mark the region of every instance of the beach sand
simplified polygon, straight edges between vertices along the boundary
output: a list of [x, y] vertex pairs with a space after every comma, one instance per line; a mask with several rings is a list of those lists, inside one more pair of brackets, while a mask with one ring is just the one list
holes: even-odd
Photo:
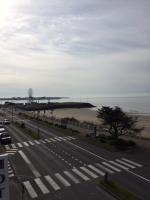
[[[55, 116], [57, 118], [69, 117], [69, 118], [73, 117], [81, 121], [84, 121], [93, 122], [97, 124], [100, 123], [96, 116], [97, 115], [97, 111], [95, 110], [84, 108], [80, 108], [82, 109], [57, 109], [53, 111], [53, 116]], [[141, 133], [140, 136], [144, 138], [149, 138], [150, 140], [150, 116], [146, 116], [140, 115], [138, 117], [138, 127], [144, 127], [144, 129]], [[46, 115], [48, 116], [52, 116], [52, 113], [50, 111], [46, 111]]]

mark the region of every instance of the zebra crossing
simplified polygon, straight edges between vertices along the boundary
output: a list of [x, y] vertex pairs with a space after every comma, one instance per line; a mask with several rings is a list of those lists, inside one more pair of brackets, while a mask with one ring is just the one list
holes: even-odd
[[134, 169], [137, 167], [143, 167], [141, 166], [143, 165], [133, 161], [126, 158], [119, 158], [121, 159], [116, 159], [112, 161], [100, 162], [102, 163], [97, 163], [86, 165], [79, 167], [74, 167], [68, 171], [66, 170], [62, 172], [58, 172], [51, 175], [47, 175], [42, 177], [36, 178], [32, 180], [28, 181], [28, 180], [23, 182], [22, 184], [23, 184], [29, 196], [33, 199], [38, 197], [39, 196], [48, 194], [52, 192], [55, 192], [66, 189], [74, 185], [75, 184], [79, 184], [83, 182], [86, 182], [91, 181], [100, 177], [104, 177], [106, 173], [111, 174], [117, 173], [122, 171], [123, 170], [127, 171], [130, 169]]
[[14, 177], [14, 173], [10, 163], [8, 160], [8, 178], [10, 178]]
[[77, 138], [70, 136], [58, 137], [57, 135], [57, 137], [49, 138], [42, 139], [38, 140], [27, 141], [19, 142], [7, 145], [4, 145], [6, 153], [8, 153], [10, 155], [14, 155], [17, 151], [18, 148], [28, 147], [31, 146], [43, 144], [54, 142], [63, 142], [69, 140], [74, 140]]

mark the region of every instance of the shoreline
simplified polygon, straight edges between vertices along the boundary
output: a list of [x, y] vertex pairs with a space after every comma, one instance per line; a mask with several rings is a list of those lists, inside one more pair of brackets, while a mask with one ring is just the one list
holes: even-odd
[[[72, 117], [77, 119], [81, 121], [85, 121], [92, 122], [98, 124], [101, 122], [96, 118], [97, 112], [97, 111], [93, 109], [83, 108], [68, 108], [64, 109], [57, 109], [52, 112], [50, 111], [46, 111], [45, 115], [47, 115], [49, 117], [53, 115], [54, 117], [59, 118], [63, 118], [67, 117], [72, 118]], [[130, 115], [138, 117], [138, 124], [137, 122], [138, 127], [144, 127], [144, 130], [141, 131], [140, 136], [141, 137], [146, 139], [150, 139], [150, 116], [145, 115], [141, 114], [143, 115], [137, 114], [139, 115], [132, 113], [127, 113]], [[42, 111], [41, 114], [43, 114]]]

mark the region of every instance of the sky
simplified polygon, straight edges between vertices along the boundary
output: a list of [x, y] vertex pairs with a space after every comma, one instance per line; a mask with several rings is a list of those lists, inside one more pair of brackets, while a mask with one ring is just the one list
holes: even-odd
[[28, 88], [33, 88], [34, 96], [90, 96], [141, 95], [150, 95], [150, 0], [87, 0], [0, 0], [0, 97], [23, 96], [27, 96]]

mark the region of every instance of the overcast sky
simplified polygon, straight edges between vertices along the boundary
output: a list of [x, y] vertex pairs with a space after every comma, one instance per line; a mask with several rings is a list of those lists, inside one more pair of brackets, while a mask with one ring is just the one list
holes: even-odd
[[123, 95], [150, 94], [150, 0], [1, 0], [0, 5], [0, 96], [26, 96], [29, 87], [33, 88], [35, 95], [56, 96], [80, 96]]

